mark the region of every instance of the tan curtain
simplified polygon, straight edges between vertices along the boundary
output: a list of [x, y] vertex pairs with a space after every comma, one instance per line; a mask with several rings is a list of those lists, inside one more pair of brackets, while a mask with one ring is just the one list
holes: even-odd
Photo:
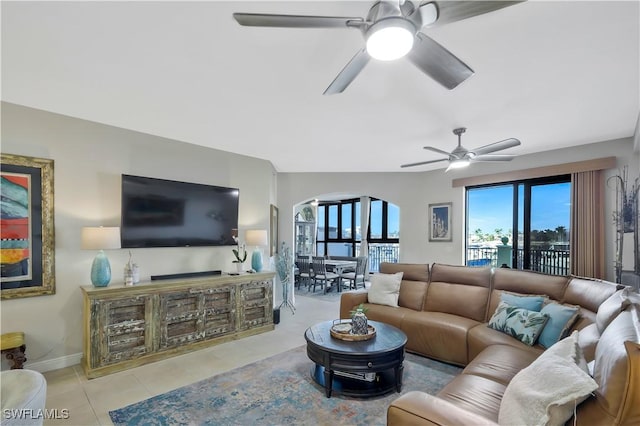
[[572, 190], [571, 229], [570, 233], [571, 237], [570, 255], [571, 263], [571, 273], [578, 276], [598, 278], [604, 279], [605, 269], [604, 230], [604, 183], [601, 169], [585, 172], [573, 173], [571, 181]]

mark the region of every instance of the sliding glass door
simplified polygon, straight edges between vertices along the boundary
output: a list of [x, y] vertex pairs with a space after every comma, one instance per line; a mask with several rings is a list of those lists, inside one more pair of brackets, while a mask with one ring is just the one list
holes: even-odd
[[569, 273], [570, 198], [570, 176], [562, 176], [467, 188], [467, 203], [466, 216], [467, 238], [466, 263], [471, 266], [480, 266], [513, 267], [519, 269], [528, 269], [558, 275], [565, 275]]

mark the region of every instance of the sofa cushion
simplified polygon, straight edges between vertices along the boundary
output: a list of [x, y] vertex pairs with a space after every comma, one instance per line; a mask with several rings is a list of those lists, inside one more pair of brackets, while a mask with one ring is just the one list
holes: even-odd
[[577, 277], [573, 276], [570, 280], [565, 291], [562, 302], [566, 304], [580, 305], [583, 308], [595, 313], [597, 312], [600, 305], [617, 290], [621, 288], [619, 285], [598, 279]]
[[531, 346], [534, 345], [546, 323], [549, 317], [542, 313], [512, 306], [504, 302], [500, 302], [494, 314], [488, 324], [489, 327], [510, 335]]
[[461, 374], [455, 378], [436, 395], [440, 398], [450, 402], [457, 406], [489, 419], [494, 422], [498, 422], [498, 415], [501, 403], [506, 386], [493, 380], [478, 376], [465, 374]]
[[529, 365], [538, 357], [539, 353], [507, 345], [491, 345], [478, 354], [464, 369], [463, 374], [469, 374], [484, 377], [491, 380], [496, 381], [506, 386], [518, 372], [525, 368]]
[[385, 305], [378, 305], [366, 303], [363, 305], [366, 310], [366, 315], [368, 319], [389, 324], [397, 328], [401, 328], [405, 315], [413, 310], [400, 307], [392, 307]]
[[438, 397], [419, 391], [411, 391], [402, 395], [391, 403], [387, 411], [387, 425], [399, 425], [403, 426], [414, 425], [459, 425], [488, 426], [498, 426], [497, 423], [491, 421], [485, 417], [469, 411], [461, 409], [455, 405]]
[[384, 262], [380, 264], [380, 272], [390, 274], [400, 272], [404, 273], [400, 288], [399, 294], [398, 305], [418, 311], [422, 310], [427, 291], [429, 278], [429, 266], [425, 264], [388, 263]]
[[408, 351], [415, 352], [436, 359], [460, 365], [468, 364], [467, 337], [469, 330], [477, 326], [479, 322], [460, 316], [438, 312], [419, 312], [406, 310], [407, 314], [403, 318], [401, 329], [409, 338], [406, 347]]
[[604, 301], [599, 308], [596, 315], [596, 324], [600, 333], [604, 331], [612, 320], [614, 319], [631, 303], [629, 299], [629, 288], [625, 288], [617, 291]]
[[577, 340], [577, 333], [575, 337], [569, 337], [559, 342], [543, 354], [529, 366], [516, 374], [505, 390], [499, 412], [499, 418], [498, 422], [502, 425], [563, 425], [571, 418], [575, 405], [585, 400], [598, 386], [585, 370], [586, 363], [582, 366], [577, 364], [576, 359], [583, 359]]
[[580, 307], [564, 305], [552, 302], [545, 305], [540, 312], [547, 315], [549, 317], [539, 337], [539, 342], [544, 348], [549, 348], [557, 342], [568, 335], [571, 327], [578, 318], [580, 314]]
[[373, 274], [370, 279], [371, 285], [368, 294], [368, 302], [374, 304], [389, 305], [387, 306], [398, 307], [398, 300], [401, 282], [403, 276], [403, 272], [399, 272], [392, 274], [382, 274], [384, 273]]
[[429, 285], [424, 306], [424, 311], [441, 312], [456, 315], [479, 321], [484, 321], [489, 291], [491, 268], [471, 268], [464, 266], [454, 266], [439, 264], [434, 264], [431, 269], [431, 281]]
[[594, 397], [580, 406], [577, 415], [577, 420], [597, 424], [631, 425], [640, 423], [640, 305], [633, 303], [623, 312], [616, 316], [602, 334], [596, 348], [594, 368], [594, 378], [599, 385]]
[[367, 303], [367, 292], [364, 290], [358, 290], [354, 291], [345, 291], [341, 293], [340, 300], [340, 319], [347, 319], [352, 317], [351, 311], [355, 310], [356, 307], [363, 303]]
[[537, 357], [544, 351], [543, 347], [537, 344], [533, 346], [526, 345], [517, 339], [488, 327], [485, 322], [475, 327], [470, 330], [467, 338], [468, 346], [468, 359], [473, 359], [481, 353], [485, 349], [493, 345], [505, 345], [529, 352]]
[[563, 339], [552, 346], [545, 352], [548, 356], [555, 355], [574, 361], [585, 373], [589, 373], [587, 362], [582, 351], [579, 339], [580, 337], [579, 332], [575, 331], [570, 335]]
[[560, 276], [553, 276], [531, 271], [526, 271], [503, 268], [495, 268], [493, 275], [493, 288], [487, 310], [486, 318], [490, 318], [500, 301], [500, 297], [503, 291], [522, 294], [535, 295], [545, 295], [554, 300], [561, 301], [568, 283], [568, 277]]
[[538, 296], [522, 295], [506, 292], [502, 292], [500, 299], [501, 301], [506, 303], [509, 305], [525, 309], [532, 311], [540, 312], [542, 308], [545, 301], [545, 296]]
[[568, 277], [562, 276], [554, 276], [532, 271], [527, 271], [504, 268], [495, 268], [493, 276], [493, 288], [497, 290], [504, 290], [515, 293], [539, 295], [544, 294], [555, 300], [562, 300], [566, 288], [568, 284]]
[[579, 343], [584, 355], [587, 362], [594, 360], [595, 356], [595, 350], [600, 337], [600, 334], [595, 323], [593, 323], [588, 326], [580, 330], [579, 331]]

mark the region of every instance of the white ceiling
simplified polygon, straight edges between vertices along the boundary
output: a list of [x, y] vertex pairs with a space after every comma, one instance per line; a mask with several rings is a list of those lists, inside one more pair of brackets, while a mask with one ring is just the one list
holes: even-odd
[[[400, 164], [440, 158], [421, 147], [428, 144], [449, 151], [457, 144], [451, 129], [465, 125], [464, 146], [472, 148], [515, 136], [523, 145], [503, 152], [521, 154], [632, 136], [639, 116], [640, 10], [638, 1], [532, 1], [424, 31], [472, 67], [476, 74], [452, 91], [444, 89], [404, 59], [393, 63], [372, 61], [342, 95], [322, 96], [324, 90], [364, 42], [359, 31], [347, 29], [285, 29], [240, 27], [232, 18], [233, 11], [366, 17], [371, 2], [265, 2], [2, 2], [2, 97], [4, 101], [269, 160], [279, 172], [400, 171]], [[445, 163], [402, 170], [419, 171], [445, 167]]]

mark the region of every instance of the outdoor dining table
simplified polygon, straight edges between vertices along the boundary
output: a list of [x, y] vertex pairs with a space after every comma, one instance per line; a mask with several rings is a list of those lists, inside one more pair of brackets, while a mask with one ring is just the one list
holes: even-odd
[[337, 291], [341, 293], [342, 287], [342, 278], [341, 274], [343, 273], [345, 269], [350, 268], [355, 268], [358, 262], [354, 261], [346, 260], [339, 260], [325, 259], [325, 266], [333, 268], [334, 273], [338, 274], [337, 283]]

